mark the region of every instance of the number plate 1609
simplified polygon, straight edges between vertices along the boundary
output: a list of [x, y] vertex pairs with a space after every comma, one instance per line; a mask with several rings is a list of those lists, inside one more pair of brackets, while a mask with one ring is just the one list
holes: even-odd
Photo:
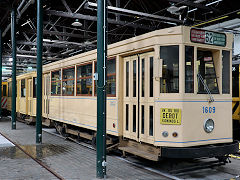
[[209, 107], [203, 106], [202, 108], [202, 112], [205, 113], [215, 113], [216, 109], [215, 107]]

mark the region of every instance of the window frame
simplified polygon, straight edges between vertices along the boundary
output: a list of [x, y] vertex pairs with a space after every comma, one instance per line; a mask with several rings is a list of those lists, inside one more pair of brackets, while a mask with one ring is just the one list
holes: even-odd
[[[116, 97], [117, 92], [117, 73], [116, 74], [117, 70], [116, 68], [117, 66], [117, 60], [116, 56], [112, 57], [111, 57], [106, 60], [108, 61], [116, 59], [115, 60], [115, 72], [116, 73], [106, 74], [106, 78], [111, 76], [115, 76], [116, 82], [115, 92], [116, 92], [115, 94], [107, 94], [106, 92], [106, 97]], [[97, 84], [95, 84], [96, 82], [94, 79], [94, 96], [97, 96]], [[94, 63], [94, 73], [98, 72], [97, 71], [97, 68], [96, 63], [97, 65], [97, 60], [95, 60]], [[96, 86], [96, 90], [95, 92], [95, 88]]]
[[[76, 65], [64, 68], [61, 69], [61, 96], [74, 96], [75, 92], [75, 82], [76, 76], [75, 72], [76, 68], [75, 70], [75, 66]], [[72, 79], [74, 81], [73, 86], [74, 86], [73, 89], [73, 93], [69, 95], [67, 94], [63, 94], [63, 88], [62, 90], [63, 86], [63, 82], [67, 81], [71, 81]], [[70, 79], [63, 79], [63, 71], [66, 69], [72, 69], [70, 68], [74, 68], [74, 78]]]
[[[19, 97], [23, 98], [26, 98], [26, 79], [24, 78], [20, 80], [21, 88], [21, 96]], [[24, 82], [24, 88], [22, 88], [23, 84], [21, 83]], [[23, 96], [24, 94], [24, 90], [25, 88], [25, 96]], [[16, 87], [16, 89], [17, 89], [17, 88]]]
[[[50, 93], [51, 91], [50, 95], [53, 96], [62, 96], [62, 91], [60, 91], [60, 94], [52, 94], [52, 82], [60, 82], [60, 89], [62, 89], [62, 69], [60, 69], [56, 70], [50, 71], [50, 75], [51, 79], [50, 84], [51, 82], [50, 86], [51, 90]], [[52, 81], [52, 73], [55, 72], [56, 72], [59, 71], [61, 72], [61, 79], [56, 81]]]
[[[93, 88], [95, 84], [94, 85], [95, 81], [94, 82], [93, 84], [93, 62], [91, 61], [92, 62], [81, 63], [83, 64], [76, 65], [76, 96], [92, 96], [94, 92], [93, 93]], [[80, 79], [91, 79], [89, 78], [90, 76], [79, 78], [78, 77], [78, 67], [86, 65], [87, 65], [90, 64], [92, 65], [92, 74], [91, 72], [92, 76], [91, 74], [92, 84], [92, 93], [90, 94], [78, 94], [77, 91], [77, 81]]]

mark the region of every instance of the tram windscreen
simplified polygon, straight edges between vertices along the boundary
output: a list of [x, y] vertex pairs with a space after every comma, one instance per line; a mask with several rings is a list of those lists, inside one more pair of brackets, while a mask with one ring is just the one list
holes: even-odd
[[197, 67], [198, 73], [198, 93], [201, 94], [207, 94], [208, 89], [212, 94], [219, 94], [219, 91], [217, 81], [216, 73], [214, 63], [214, 57], [211, 51], [207, 51], [199, 50], [197, 52], [197, 61], [198, 69]]
[[232, 96], [235, 97], [239, 97], [239, 64], [234, 64], [236, 65], [232, 65]]

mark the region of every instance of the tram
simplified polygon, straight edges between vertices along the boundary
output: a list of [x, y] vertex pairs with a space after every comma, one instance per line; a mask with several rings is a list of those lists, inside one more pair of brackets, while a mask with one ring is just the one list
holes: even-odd
[[1, 89], [2, 91], [1, 90], [2, 94], [1, 98], [2, 96], [1, 103], [2, 113], [5, 113], [6, 115], [7, 111], [7, 103], [8, 89], [8, 83], [4, 81], [3, 80]]
[[[238, 151], [238, 143], [233, 141], [232, 118], [232, 60], [232, 46], [233, 38], [232, 34], [228, 34], [209, 31], [182, 26], [178, 26], [155, 31], [109, 45], [108, 49], [107, 72], [106, 76], [107, 80], [106, 86], [107, 96], [107, 144], [109, 149], [113, 147], [125, 152], [133, 154], [150, 160], [157, 161], [162, 157], [175, 158], [187, 158], [216, 157], [223, 160], [227, 155]], [[97, 113], [96, 83], [94, 77], [96, 70], [97, 51], [93, 50], [43, 66], [43, 118], [53, 123], [58, 131], [63, 135], [70, 134], [88, 139], [95, 143], [96, 139]], [[21, 114], [32, 112], [29, 116], [35, 116], [36, 103], [26, 99], [34, 99], [35, 80], [33, 75], [28, 74], [17, 77], [18, 99], [25, 98], [25, 101], [17, 100], [17, 111]], [[24, 97], [20, 96], [23, 90], [23, 83], [26, 89]], [[21, 111], [22, 106], [27, 109]], [[9, 88], [11, 83], [9, 78]]]

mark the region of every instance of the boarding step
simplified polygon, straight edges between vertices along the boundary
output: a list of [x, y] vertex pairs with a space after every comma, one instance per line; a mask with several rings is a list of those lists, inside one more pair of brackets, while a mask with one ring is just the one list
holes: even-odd
[[125, 155], [125, 152], [136, 155], [137, 156], [145, 158], [149, 160], [156, 161], [160, 160], [159, 159], [160, 153], [160, 148], [154, 147], [154, 146], [149, 144], [136, 142], [130, 140], [128, 141], [121, 141], [120, 146], [119, 144], [119, 148]]

